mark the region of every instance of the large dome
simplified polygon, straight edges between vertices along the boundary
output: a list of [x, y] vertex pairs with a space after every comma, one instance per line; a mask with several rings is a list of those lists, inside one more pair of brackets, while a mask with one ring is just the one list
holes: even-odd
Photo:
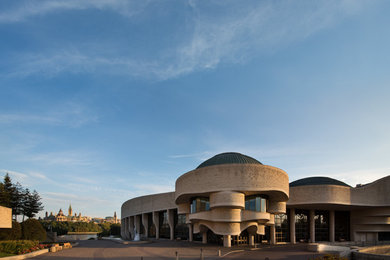
[[291, 182], [289, 186], [292, 187], [302, 186], [313, 185], [334, 185], [350, 187], [349, 185], [341, 181], [327, 177], [307, 177], [309, 178], [305, 178], [301, 179]]
[[218, 154], [211, 158], [205, 161], [198, 166], [197, 169], [209, 166], [225, 164], [259, 164], [261, 165], [262, 163], [253, 158], [239, 153], [231, 152], [226, 152], [228, 153], [224, 153]]

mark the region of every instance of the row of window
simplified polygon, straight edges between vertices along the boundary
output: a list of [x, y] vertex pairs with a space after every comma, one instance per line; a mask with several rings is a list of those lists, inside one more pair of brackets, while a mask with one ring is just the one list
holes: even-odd
[[[249, 196], [245, 196], [245, 210], [248, 210], [260, 212], [266, 212], [267, 208], [268, 199], [266, 195], [253, 195]], [[209, 198], [205, 197], [196, 197], [191, 200], [191, 213], [194, 213], [203, 211], [207, 211], [210, 209]]]

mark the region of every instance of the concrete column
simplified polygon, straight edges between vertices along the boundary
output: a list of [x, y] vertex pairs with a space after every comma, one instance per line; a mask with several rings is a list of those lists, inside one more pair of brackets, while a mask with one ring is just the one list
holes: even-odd
[[271, 225], [270, 228], [270, 242], [272, 245], [276, 244], [276, 234], [275, 234], [276, 232], [275, 225]]
[[254, 235], [249, 234], [249, 242], [248, 240], [249, 246], [254, 246]]
[[335, 242], [335, 212], [334, 210], [330, 210], [329, 213], [329, 241], [331, 242]]
[[[130, 239], [129, 226], [129, 221], [130, 217], [127, 217], [123, 219], [124, 221], [124, 233], [123, 235], [124, 239]], [[122, 225], [121, 226], [122, 228]]]
[[142, 216], [142, 223], [144, 227], [145, 231], [145, 234], [144, 234], [147, 239], [148, 235], [148, 215], [147, 213], [143, 213]]
[[174, 222], [174, 210], [168, 209], [170, 210], [167, 210], [168, 217], [168, 221], [170, 228], [170, 240], [174, 240], [174, 227], [175, 229]]
[[156, 239], [159, 239], [159, 212], [155, 212], [151, 213], [153, 214], [153, 224], [155, 225], [156, 233]]
[[126, 218], [122, 218], [121, 221], [121, 223], [123, 223], [121, 226], [121, 238], [123, 239], [127, 239], [125, 236], [126, 231], [125, 233], [125, 231], [127, 227], [126, 222]]
[[193, 229], [192, 224], [188, 224], [189, 234], [189, 242], [192, 242], [193, 240]]
[[224, 247], [231, 247], [231, 235], [224, 235], [223, 238]]
[[291, 244], [295, 244], [296, 243], [296, 239], [295, 224], [295, 209], [291, 207], [289, 216], [290, 226], [290, 242]]
[[129, 233], [128, 235], [130, 240], [134, 239], [134, 228], [135, 216], [131, 216], [130, 218], [129, 216], [128, 227]]
[[135, 232], [138, 234], [140, 234], [141, 228], [141, 215], [137, 215], [134, 217], [135, 227]]
[[314, 210], [310, 210], [309, 218], [310, 224], [310, 241], [311, 243], [315, 243], [315, 221], [314, 216], [315, 218], [315, 212]]
[[207, 244], [207, 232], [208, 231], [202, 233], [202, 242], [203, 244]]

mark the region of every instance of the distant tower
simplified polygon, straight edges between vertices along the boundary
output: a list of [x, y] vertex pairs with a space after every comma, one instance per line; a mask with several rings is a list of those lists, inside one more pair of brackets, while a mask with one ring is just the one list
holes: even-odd
[[68, 210], [68, 216], [72, 216], [73, 214], [72, 215], [72, 210], [71, 203]]
[[114, 223], [116, 224], [117, 223], [117, 219], [116, 210], [114, 213]]
[[45, 217], [48, 218], [48, 212], [46, 210]]

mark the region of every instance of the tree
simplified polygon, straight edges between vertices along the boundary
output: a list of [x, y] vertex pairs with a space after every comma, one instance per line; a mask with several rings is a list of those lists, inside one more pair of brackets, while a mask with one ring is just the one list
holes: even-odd
[[22, 225], [22, 238], [26, 240], [33, 240], [44, 241], [46, 238], [46, 231], [38, 220], [30, 218], [31, 219], [25, 220], [27, 221], [22, 222], [21, 227]]
[[43, 210], [42, 201], [41, 203], [41, 198], [36, 190], [33, 191], [33, 193], [30, 193], [29, 189], [26, 189], [24, 193], [24, 201], [22, 209], [22, 213], [29, 218], [31, 218], [35, 216], [35, 214], [39, 213], [39, 211]]
[[10, 229], [8, 228], [0, 229], [0, 240], [19, 240], [21, 237], [22, 233], [21, 229], [21, 225], [17, 222], [16, 221], [12, 221], [12, 228]]
[[17, 183], [13, 185], [13, 188], [11, 196], [11, 207], [16, 221], [16, 216], [22, 214], [22, 208], [24, 203], [25, 197], [24, 198], [25, 193], [25, 189], [23, 188], [19, 182], [17, 182]]
[[10, 178], [7, 172], [5, 176], [4, 175], [4, 180], [2, 184], [1, 182], [0, 189], [0, 204], [3, 206], [7, 207], [11, 207], [11, 195], [13, 188], [13, 186]]
[[4, 177], [4, 181], [0, 183], [0, 205], [7, 207], [12, 208], [12, 214], [15, 221], [17, 215], [23, 214], [23, 222], [24, 220], [24, 216], [31, 218], [35, 216], [39, 211], [43, 210], [41, 198], [35, 189], [32, 194], [28, 189], [23, 188], [20, 183], [13, 184], [11, 179], [8, 173]]

